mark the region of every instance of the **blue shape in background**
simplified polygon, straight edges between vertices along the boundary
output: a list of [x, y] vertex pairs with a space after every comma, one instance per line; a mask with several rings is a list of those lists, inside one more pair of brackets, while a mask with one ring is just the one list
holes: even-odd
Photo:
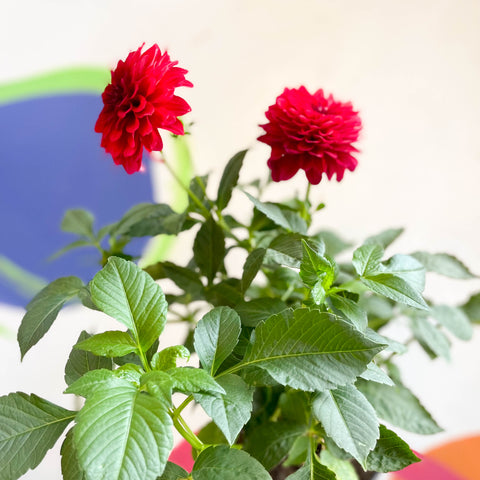
[[[90, 280], [99, 268], [99, 252], [92, 247], [73, 250], [53, 261], [48, 261], [49, 257], [77, 237], [60, 230], [60, 222], [66, 210], [72, 208], [85, 208], [95, 214], [95, 229], [117, 220], [132, 206], [141, 202], [152, 202], [152, 191], [150, 175], [143, 173], [128, 176], [121, 166], [115, 166], [112, 159], [100, 146], [100, 135], [94, 132], [94, 124], [102, 107], [101, 96], [92, 94], [67, 95], [36, 98], [0, 106], [0, 253], [24, 269], [49, 281], [62, 276], [75, 275], [86, 281]], [[11, 285], [0, 279], [0, 302], [24, 306], [29, 300], [18, 293]], [[139, 254], [144, 243], [140, 240], [133, 243], [128, 253]]]

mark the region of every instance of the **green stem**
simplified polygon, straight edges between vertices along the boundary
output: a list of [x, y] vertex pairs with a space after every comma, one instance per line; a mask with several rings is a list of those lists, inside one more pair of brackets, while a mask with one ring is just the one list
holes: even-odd
[[184, 420], [180, 415], [176, 415], [174, 410], [170, 408], [169, 413], [175, 427], [185, 440], [187, 440], [194, 449], [200, 452], [207, 447], [192, 431], [188, 426]]
[[172, 176], [179, 185], [185, 190], [188, 195], [192, 200], [199, 208], [201, 210], [204, 217], [207, 218], [210, 216], [210, 212], [203, 204], [200, 200], [192, 191], [188, 186], [186, 186], [171, 166], [166, 160], [163, 156], [163, 162], [166, 167]]
[[190, 396], [186, 397], [184, 401], [175, 409], [173, 413], [175, 417], [178, 417], [187, 405], [193, 401], [193, 395], [188, 395]]
[[305, 203], [309, 206], [311, 205], [310, 200], [311, 183], [309, 182], [307, 182], [307, 187], [305, 197]]

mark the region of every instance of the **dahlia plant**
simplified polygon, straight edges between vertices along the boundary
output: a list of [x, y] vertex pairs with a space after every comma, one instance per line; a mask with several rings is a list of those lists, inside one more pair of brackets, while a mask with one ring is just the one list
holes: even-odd
[[[357, 166], [355, 145], [362, 123], [352, 105], [303, 87], [286, 89], [268, 109], [260, 140], [272, 148], [268, 163], [273, 181], [285, 181], [304, 169], [307, 195], [302, 201], [294, 193], [277, 203], [268, 198], [263, 180], [238, 187], [246, 151], [239, 152], [226, 164], [219, 185], [212, 185], [207, 176], [195, 176], [185, 188], [190, 200], [184, 211], [176, 211], [166, 204], [139, 204], [125, 213], [117, 222], [94, 230], [92, 213], [79, 209], [66, 211], [61, 227], [79, 237], [71, 246], [85, 245], [98, 249], [101, 269], [87, 285], [73, 275], [50, 282], [28, 305], [17, 335], [22, 357], [46, 334], [64, 303], [76, 298], [88, 309], [99, 310], [119, 321], [118, 330], [94, 334], [82, 332], [65, 365], [66, 394], [85, 398], [82, 408], [73, 412], [35, 395], [16, 392], [0, 398], [0, 479], [16, 479], [37, 465], [68, 427], [61, 449], [62, 476], [69, 480], [201, 480], [228, 479], [353, 480], [403, 468], [419, 460], [392, 427], [427, 435], [442, 430], [407, 385], [394, 361], [417, 341], [430, 357], [449, 357], [449, 334], [468, 341], [472, 334], [472, 322], [479, 319], [480, 295], [461, 306], [437, 305], [422, 296], [427, 271], [458, 279], [474, 277], [458, 259], [446, 254], [421, 252], [385, 256], [385, 251], [403, 230], [388, 229], [353, 247], [333, 232], [312, 230], [312, 217], [324, 207], [311, 201], [312, 186], [335, 176], [338, 181]], [[104, 107], [94, 128], [102, 135], [102, 145], [130, 175], [142, 168], [142, 152], [163, 149], [159, 128], [172, 132], [179, 143], [185, 130], [179, 117], [191, 109], [175, 92], [179, 86], [192, 86], [183, 70], [155, 45], [143, 53], [141, 48], [119, 62], [103, 95]], [[129, 250], [132, 238], [182, 234], [193, 231], [193, 248], [182, 265], [165, 260], [139, 268]], [[191, 446], [194, 463], [190, 472], [169, 461], [175, 428]], [[159, 342], [169, 321], [184, 322], [189, 333], [174, 346], [159, 349]], [[185, 418], [184, 409], [196, 402], [212, 420], [196, 433]], [[385, 327], [406, 319], [411, 333], [406, 341], [388, 337]], [[243, 222], [229, 206], [234, 191], [245, 199], [250, 220]], [[237, 271], [230, 260], [242, 253], [243, 267]]]

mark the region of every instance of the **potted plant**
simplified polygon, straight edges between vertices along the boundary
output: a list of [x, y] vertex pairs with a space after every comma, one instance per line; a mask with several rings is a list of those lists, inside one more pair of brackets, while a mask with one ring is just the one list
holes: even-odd
[[[64, 303], [76, 298], [88, 309], [100, 310], [118, 321], [118, 329], [93, 335], [82, 332], [65, 365], [66, 394], [85, 398], [79, 411], [70, 411], [33, 394], [13, 393], [0, 398], [0, 479], [14, 480], [36, 466], [66, 429], [61, 451], [62, 475], [67, 480], [289, 479], [350, 480], [401, 469], [420, 460], [395, 432], [381, 422], [421, 434], [434, 434], [442, 429], [403, 382], [395, 357], [408, 353], [408, 343], [418, 342], [432, 358], [448, 355], [447, 332], [467, 341], [472, 335], [471, 321], [478, 319], [478, 295], [462, 306], [437, 305], [422, 296], [427, 271], [455, 278], [472, 278], [471, 272], [458, 259], [446, 254], [418, 252], [385, 256], [385, 250], [402, 233], [402, 229], [388, 229], [353, 246], [331, 231], [314, 230], [312, 219], [325, 205], [314, 203], [313, 187], [324, 178], [341, 180], [346, 170], [353, 171], [357, 165], [355, 144], [361, 128], [360, 117], [351, 104], [341, 102], [319, 90], [312, 94], [302, 87], [285, 90], [268, 109], [260, 140], [272, 148], [268, 164], [273, 182], [286, 181], [302, 169], [307, 177], [305, 196], [290, 195], [278, 202], [270, 201], [265, 191], [269, 181], [257, 180], [239, 188], [239, 178], [246, 151], [238, 152], [225, 166], [218, 186], [210, 185], [207, 176], [196, 176], [185, 185], [167, 160], [162, 160], [189, 195], [188, 206], [180, 212], [163, 203], [136, 205], [115, 223], [94, 230], [92, 213], [78, 209], [66, 211], [61, 228], [79, 236], [68, 248], [86, 246], [99, 249], [99, 271], [87, 285], [73, 275], [50, 282], [28, 305], [17, 335], [22, 357], [46, 334]], [[183, 70], [155, 45], [143, 52], [141, 47], [118, 64], [103, 95], [104, 107], [94, 128], [102, 135], [102, 147], [131, 175], [141, 168], [143, 150], [163, 150], [159, 128], [175, 134], [174, 142], [183, 142], [184, 127], [178, 117], [190, 111], [188, 103], [174, 93], [177, 87], [192, 86]], [[132, 238], [183, 234], [193, 232], [193, 246], [183, 265], [164, 260], [140, 268], [128, 252]], [[191, 446], [195, 462], [191, 473], [169, 461], [175, 428]], [[175, 346], [159, 349], [159, 341], [169, 321], [180, 321], [188, 325], [188, 335]], [[212, 420], [196, 434], [181, 413], [191, 402], [197, 402]], [[384, 328], [407, 317], [412, 337], [402, 342], [384, 335]], [[235, 188], [243, 197], [250, 220], [244, 221], [228, 207]], [[242, 260], [239, 270], [230, 261], [239, 254]], [[165, 278], [175, 285], [163, 288]]]

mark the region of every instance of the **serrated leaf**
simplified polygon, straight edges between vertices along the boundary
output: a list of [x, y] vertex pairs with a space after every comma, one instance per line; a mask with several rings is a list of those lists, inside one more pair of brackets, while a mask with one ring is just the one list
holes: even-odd
[[375, 411], [366, 398], [352, 385], [346, 385], [333, 390], [319, 393], [313, 403], [313, 413], [321, 423], [328, 436], [334, 440], [337, 445], [350, 454], [364, 467], [368, 454], [374, 447], [379, 436], [379, 426]]
[[225, 390], [206, 371], [198, 368], [188, 367], [178, 367], [165, 372], [172, 378], [174, 389], [186, 394], [205, 392], [215, 395], [225, 394]]
[[225, 239], [223, 231], [217, 224], [211, 216], [202, 225], [195, 238], [193, 248], [195, 263], [199, 268], [203, 275], [207, 277], [209, 284], [213, 279], [223, 263], [225, 252]]
[[324, 290], [328, 290], [335, 279], [335, 266], [334, 262], [322, 256], [315, 250], [304, 240], [302, 242], [303, 254], [300, 266], [300, 277], [306, 286], [313, 287], [321, 280], [321, 284]]
[[244, 158], [248, 150], [243, 150], [234, 155], [227, 164], [223, 172], [218, 189], [217, 200], [217, 205], [220, 211], [224, 209], [228, 204], [231, 198], [233, 188], [237, 185], [240, 170], [242, 166]]
[[86, 480], [86, 477], [79, 464], [75, 446], [73, 440], [73, 431], [71, 428], [67, 433], [67, 434], [63, 443], [60, 451], [61, 455], [61, 464], [62, 478], [65, 480]]
[[425, 267], [417, 260], [412, 256], [396, 254], [383, 264], [384, 268], [383, 271], [387, 273], [391, 273], [403, 279], [409, 284], [418, 292], [422, 292], [425, 287]]
[[271, 480], [271, 477], [261, 464], [247, 453], [237, 449], [232, 449], [226, 446], [212, 446], [202, 451], [195, 463], [192, 472], [192, 476], [193, 480]]
[[[111, 370], [113, 366], [111, 359], [97, 356], [89, 352], [77, 350], [73, 347], [65, 367], [65, 381], [68, 386], [81, 377], [89, 371], [100, 369], [107, 369]], [[77, 340], [77, 344], [86, 339], [92, 336], [83, 330]]]
[[94, 355], [110, 357], [120, 357], [136, 351], [137, 350], [137, 346], [131, 336], [127, 332], [119, 331], [107, 331], [90, 337], [76, 344], [74, 348], [80, 350], [82, 350], [93, 353]]
[[259, 425], [249, 430], [244, 443], [244, 450], [254, 457], [264, 466], [266, 470], [270, 470], [279, 464], [288, 454], [296, 439], [305, 433], [307, 427], [305, 426], [283, 421], [275, 422], [270, 421]]
[[257, 298], [253, 300], [241, 303], [236, 305], [235, 308], [241, 319], [242, 325], [249, 327], [256, 327], [257, 325], [271, 316], [279, 313], [287, 309], [286, 303], [277, 298], [262, 297], [264, 298]]
[[393, 229], [388, 229], [377, 234], [369, 237], [365, 240], [364, 244], [377, 244], [381, 245], [384, 250], [391, 244], [403, 233], [404, 229], [402, 228], [391, 228]]
[[360, 381], [356, 384], [359, 389], [366, 397], [375, 409], [379, 417], [405, 430], [420, 434], [431, 434], [440, 432], [442, 430], [412, 392], [402, 385], [389, 386], [371, 382]]
[[292, 317], [287, 315], [274, 315], [256, 328], [253, 342], [249, 347], [243, 361], [238, 367], [255, 366], [263, 368], [278, 382], [296, 389], [310, 391], [330, 389], [351, 382], [365, 369], [372, 358], [385, 347], [370, 341], [346, 322], [340, 321], [336, 316], [316, 310], [297, 309]]
[[257, 209], [265, 215], [277, 225], [282, 227], [288, 231], [295, 233], [306, 234], [307, 232], [307, 226], [305, 221], [295, 212], [284, 209], [273, 203], [263, 203], [251, 195], [246, 192], [244, 192], [247, 196], [250, 199]]
[[133, 263], [117, 257], [110, 257], [107, 264], [94, 278], [91, 283], [91, 290], [93, 301], [103, 312], [127, 326], [132, 333], [139, 347], [145, 351], [156, 341], [166, 325], [167, 304], [160, 286], [155, 283], [152, 278]]
[[84, 406], [77, 416], [77, 423], [74, 429], [74, 439], [80, 464], [89, 479], [116, 480], [154, 480], [163, 473], [169, 454], [173, 446], [172, 421], [164, 403], [155, 397], [141, 392], [128, 382], [117, 380], [117, 382], [106, 385], [104, 389], [97, 390], [87, 400]]
[[380, 437], [375, 448], [369, 455], [367, 459], [367, 468], [372, 471], [386, 473], [400, 470], [421, 460], [415, 455], [404, 441], [392, 431], [388, 429], [384, 426], [380, 424]]
[[19, 328], [17, 337], [21, 352], [21, 358], [23, 358], [30, 348], [40, 340], [50, 328], [64, 304], [78, 293], [83, 286], [83, 282], [77, 277], [72, 276], [68, 277], [63, 277], [55, 280], [41, 290], [30, 302], [26, 308], [26, 312]]
[[206, 370], [213, 376], [226, 358], [230, 355], [237, 344], [241, 329], [241, 323], [240, 318], [236, 312], [228, 307], [217, 307], [206, 314], [198, 323], [195, 329], [194, 338], [194, 346], [203, 367]]
[[151, 361], [151, 365], [154, 370], [162, 370], [166, 371], [177, 366], [177, 359], [181, 358], [187, 360], [190, 358], [190, 352], [185, 346], [181, 345], [168, 347], [154, 354]]
[[125, 213], [121, 220], [110, 229], [110, 234], [112, 237], [121, 236], [139, 237], [146, 236], [153, 236], [161, 234], [166, 234], [175, 235], [179, 233], [185, 220], [185, 215], [174, 212], [171, 207], [165, 204], [161, 204], [142, 203], [133, 207]]
[[225, 394], [219, 395], [212, 395], [200, 393], [194, 394], [195, 400], [199, 403], [220, 429], [229, 443], [233, 444], [240, 431], [249, 419], [251, 415], [253, 396], [253, 388], [247, 385], [240, 377], [230, 374], [226, 374], [216, 379], [219, 385], [225, 390]]
[[172, 406], [172, 395], [174, 384], [174, 380], [168, 373], [161, 371], [151, 371], [142, 375], [140, 381], [140, 385], [146, 385], [148, 392], [164, 403], [168, 407]]
[[41, 462], [48, 450], [52, 448], [66, 427], [74, 418], [76, 413], [56, 405], [35, 395], [28, 395], [24, 393], [19, 392], [0, 397], [0, 479], [5, 480], [16, 480], [30, 469], [34, 469]]
[[302, 240], [302, 235], [295, 233], [287, 233], [274, 236], [274, 237], [268, 244], [268, 246], [265, 263], [273, 262], [295, 268], [299, 268], [302, 258], [303, 253]]
[[86, 210], [80, 209], [69, 209], [65, 214], [63, 218], [61, 223], [61, 227], [62, 231], [73, 233], [82, 236], [93, 238], [93, 227], [94, 217], [92, 213]]
[[360, 279], [369, 289], [378, 294], [399, 302], [416, 308], [422, 310], [429, 310], [429, 308], [425, 301], [419, 292], [415, 290], [412, 286], [403, 279], [391, 273], [382, 273], [363, 277]]
[[156, 480], [184, 480], [190, 476], [188, 472], [179, 466], [169, 461], [168, 461], [166, 465], [163, 474]]
[[411, 255], [424, 265], [427, 271], [437, 273], [451, 278], [460, 279], [465, 279], [476, 278], [463, 263], [454, 256], [444, 253], [433, 254], [426, 252], [416, 252]]
[[266, 252], [265, 248], [257, 248], [251, 252], [248, 256], [246, 260], [243, 268], [242, 281], [242, 292], [246, 291], [250, 285], [260, 269], [261, 269]]
[[367, 366], [367, 368], [360, 376], [360, 378], [378, 383], [387, 385], [394, 386], [394, 382], [392, 380], [383, 369], [382, 369], [377, 365], [372, 362]]
[[117, 377], [115, 371], [104, 369], [90, 370], [70, 385], [63, 393], [79, 395], [85, 398], [92, 395], [97, 389], [104, 389], [106, 384], [113, 383], [113, 384], [123, 381]]
[[286, 467], [291, 466], [297, 466], [303, 464], [306, 460], [309, 451], [310, 439], [306, 436], [297, 437], [290, 450], [287, 458], [282, 465]]
[[[212, 206], [206, 194], [206, 189], [208, 181], [208, 174], [203, 176], [197, 176], [193, 177], [190, 183], [189, 187], [192, 192], [205, 208], [209, 211]], [[198, 204], [189, 196], [188, 201], [188, 210], [201, 213], [203, 211]]]
[[320, 453], [320, 459], [321, 463], [335, 473], [337, 480], [358, 480], [359, 478], [351, 462], [346, 460], [341, 459], [336, 457], [327, 449], [322, 449]]
[[436, 305], [431, 308], [431, 313], [432, 317], [449, 330], [454, 335], [458, 338], [466, 341], [471, 339], [473, 335], [473, 329], [468, 317], [465, 314], [460, 308], [453, 307], [445, 305]]
[[411, 319], [412, 330], [417, 340], [419, 341], [421, 345], [427, 347], [427, 354], [429, 349], [436, 355], [445, 358], [446, 360], [450, 360], [450, 344], [446, 336], [439, 330], [426, 318], [419, 316], [413, 316]]
[[349, 298], [337, 294], [328, 296], [334, 309], [335, 313], [340, 312], [340, 314], [353, 324], [359, 331], [365, 331], [368, 324], [368, 320], [366, 312], [355, 302]]
[[373, 243], [363, 245], [354, 251], [352, 263], [359, 276], [367, 276], [374, 273], [377, 273], [379, 269], [381, 260], [384, 252], [382, 247], [378, 244]]

